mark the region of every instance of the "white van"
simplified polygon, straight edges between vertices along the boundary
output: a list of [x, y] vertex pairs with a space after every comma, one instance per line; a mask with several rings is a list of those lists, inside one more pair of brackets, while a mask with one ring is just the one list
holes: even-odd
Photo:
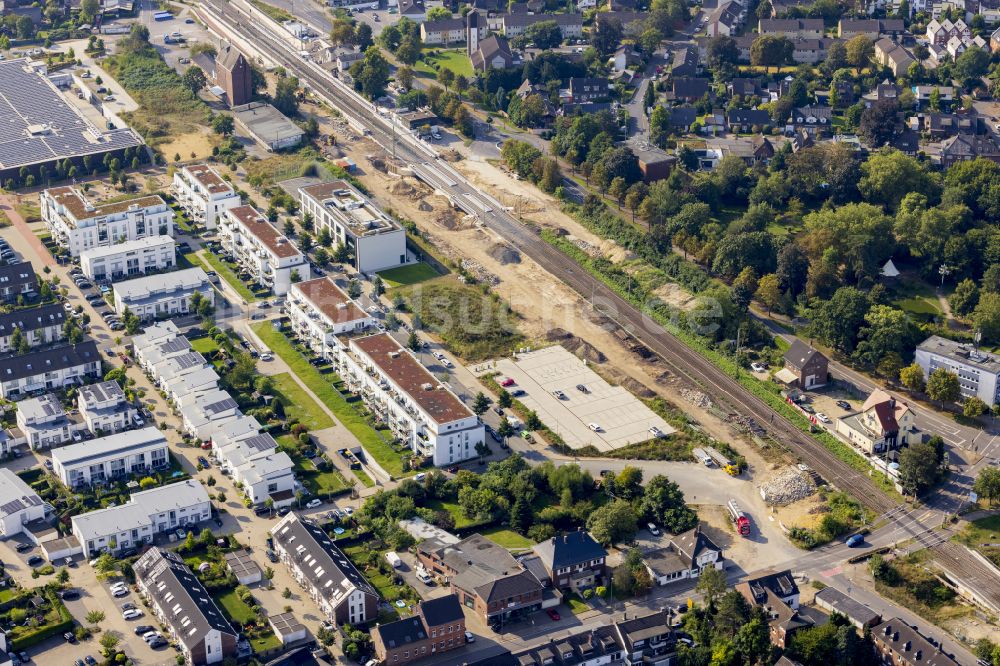
[[396, 552], [391, 551], [387, 552], [385, 556], [387, 560], [393, 568], [398, 569], [402, 568], [403, 562]]

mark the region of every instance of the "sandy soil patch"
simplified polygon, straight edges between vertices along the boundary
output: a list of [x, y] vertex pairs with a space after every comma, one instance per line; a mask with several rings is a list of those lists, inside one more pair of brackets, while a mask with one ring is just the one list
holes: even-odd
[[822, 516], [827, 512], [825, 504], [817, 493], [807, 498], [781, 507], [774, 507], [774, 513], [775, 519], [780, 521], [786, 528], [799, 527], [810, 529], [817, 527]]
[[211, 156], [213, 148], [216, 144], [215, 137], [206, 127], [198, 131], [191, 132], [178, 136], [168, 143], [161, 144], [159, 148], [168, 160], [173, 160], [174, 154], [179, 155], [182, 161], [206, 159]]

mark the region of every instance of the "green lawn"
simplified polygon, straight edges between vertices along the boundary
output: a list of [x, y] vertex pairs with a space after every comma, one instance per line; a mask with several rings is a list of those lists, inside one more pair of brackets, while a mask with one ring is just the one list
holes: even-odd
[[415, 70], [436, 77], [436, 70], [432, 65], [442, 66], [452, 70], [456, 75], [462, 74], [471, 79], [474, 75], [470, 61], [464, 49], [457, 49], [445, 50], [434, 48], [438, 55], [432, 57], [427, 54], [429, 49], [425, 49], [421, 60], [416, 63]]
[[259, 300], [258, 296], [239, 278], [227, 264], [214, 254], [206, 250], [199, 255], [192, 253], [188, 253], [184, 255], [193, 265], [202, 267], [206, 270], [214, 270], [220, 276], [245, 300], [249, 303]]
[[917, 296], [898, 300], [894, 302], [894, 305], [906, 312], [913, 314], [936, 316], [942, 314], [938, 302], [933, 298], [924, 296], [924, 297]]
[[579, 614], [587, 611], [591, 609], [582, 598], [575, 593], [570, 593], [564, 596], [564, 601], [574, 614]]
[[449, 502], [437, 499], [427, 500], [422, 505], [434, 511], [445, 511], [451, 514], [455, 521], [455, 528], [460, 529], [476, 525], [479, 521], [468, 518], [464, 513], [460, 505], [456, 502]]
[[227, 616], [233, 621], [242, 624], [248, 623], [256, 619], [255, 615], [247, 604], [246, 604], [239, 598], [234, 590], [227, 590], [227, 591], [213, 595], [215, 599]]
[[305, 426], [311, 431], [333, 427], [334, 423], [327, 413], [304, 391], [289, 373], [282, 373], [271, 377], [275, 385], [275, 390], [285, 398], [285, 411], [286, 417], [293, 419]]
[[494, 527], [481, 530], [481, 534], [497, 544], [505, 548], [514, 550], [525, 549], [529, 549], [536, 544], [531, 540], [512, 530], [501, 527]]
[[219, 347], [215, 340], [208, 336], [189, 341], [193, 350], [202, 354], [207, 357], [211, 357], [218, 351]]
[[424, 262], [421, 262], [403, 266], [378, 273], [386, 287], [390, 288], [414, 284], [438, 277], [440, 276], [433, 267]]
[[352, 470], [353, 473], [358, 479], [365, 487], [372, 487], [376, 484], [367, 473], [360, 469], [356, 470]]
[[312, 462], [306, 458], [296, 463], [295, 468], [298, 477], [313, 495], [330, 495], [340, 493], [350, 488], [350, 485], [341, 473], [335, 469], [325, 472], [318, 471]]
[[351, 433], [355, 435], [368, 454], [372, 456], [387, 473], [396, 477], [405, 475], [403, 468], [403, 458], [386, 442], [379, 435], [367, 420], [355, 412], [344, 396], [334, 389], [330, 381], [334, 376], [325, 377], [300, 354], [280, 331], [275, 330], [271, 324], [264, 322], [252, 327], [259, 337], [272, 351], [280, 356], [298, 376], [330, 410]]

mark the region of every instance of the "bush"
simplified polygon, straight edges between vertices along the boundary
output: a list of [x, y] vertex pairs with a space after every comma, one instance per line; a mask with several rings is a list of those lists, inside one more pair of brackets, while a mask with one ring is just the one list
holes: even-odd
[[593, 589], [588, 588], [583, 591], [583, 598], [587, 600], [591, 599], [594, 593]]
[[596, 594], [602, 598], [606, 598], [608, 594], [608, 589], [604, 586], [598, 586], [596, 589]]

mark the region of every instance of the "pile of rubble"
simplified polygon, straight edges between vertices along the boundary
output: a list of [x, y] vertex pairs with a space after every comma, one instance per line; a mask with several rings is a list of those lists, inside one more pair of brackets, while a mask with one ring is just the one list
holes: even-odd
[[470, 259], [463, 259], [461, 262], [461, 267], [473, 275], [481, 282], [494, 286], [498, 285], [500, 281], [499, 277], [493, 274], [486, 269], [478, 262]]
[[580, 238], [572, 237], [571, 240], [574, 245], [592, 257], [599, 257], [601, 253], [598, 248], [597, 248], [590, 243]]
[[680, 393], [684, 399], [701, 408], [709, 409], [712, 405], [712, 402], [709, 396], [702, 392], [697, 390], [682, 388]]
[[766, 482], [760, 485], [760, 494], [767, 504], [780, 506], [788, 504], [807, 498], [815, 492], [816, 488], [812, 477], [796, 468], [787, 468]]

